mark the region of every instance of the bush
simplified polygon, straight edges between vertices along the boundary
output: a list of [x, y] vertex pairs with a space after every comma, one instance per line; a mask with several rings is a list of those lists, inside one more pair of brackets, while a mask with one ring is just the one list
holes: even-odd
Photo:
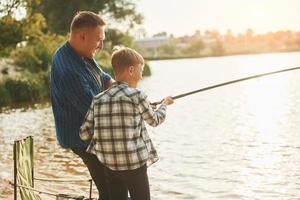
[[23, 40], [23, 34], [22, 27], [21, 23], [10, 16], [5, 16], [1, 18], [0, 19], [0, 56], [2, 57], [8, 56], [11, 50], [15, 48], [17, 43]]
[[52, 55], [56, 48], [63, 42], [65, 38], [61, 36], [58, 36], [50, 34], [45, 34], [38, 39], [30, 42], [21, 47], [16, 48], [11, 54], [11, 58], [14, 60], [15, 64], [24, 69], [26, 69], [33, 73], [44, 71], [47, 71], [50, 65]]
[[39, 83], [37, 88], [38, 90], [39, 95], [39, 99], [43, 99], [51, 97], [50, 96], [50, 86], [49, 88], [50, 82], [50, 70], [46, 70], [48, 71], [43, 71], [39, 73], [31, 75], [33, 80], [38, 83]]
[[0, 103], [0, 107], [11, 104], [15, 103], [34, 102], [49, 98], [49, 71], [45, 71], [47, 72], [41, 72], [36, 74], [26, 73], [24, 75], [21, 79], [16, 79], [10, 78], [6, 79], [1, 83], [0, 84], [0, 97], [1, 95]]
[[4, 88], [9, 92], [11, 99], [12, 99], [14, 103], [19, 103], [27, 101], [31, 101], [35, 99], [37, 99], [38, 95], [37, 85], [35, 82], [31, 82], [27, 80], [23, 80], [19, 79], [16, 80], [12, 79], [8, 79], [5, 81]]
[[0, 107], [7, 105], [11, 102], [11, 100], [9, 92], [4, 86], [4, 83], [0, 83], [0, 97], [1, 95], [0, 102]]

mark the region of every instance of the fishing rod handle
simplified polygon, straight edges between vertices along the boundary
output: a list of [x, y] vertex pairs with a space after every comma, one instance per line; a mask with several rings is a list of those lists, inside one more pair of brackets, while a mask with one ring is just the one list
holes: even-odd
[[[157, 106], [155, 105], [163, 104], [161, 103], [165, 100], [163, 98], [161, 101], [153, 102], [149, 104], [152, 105]], [[182, 96], [183, 95], [179, 95], [175, 96], [171, 96], [171, 98], [174, 100], [178, 98], [181, 98]]]

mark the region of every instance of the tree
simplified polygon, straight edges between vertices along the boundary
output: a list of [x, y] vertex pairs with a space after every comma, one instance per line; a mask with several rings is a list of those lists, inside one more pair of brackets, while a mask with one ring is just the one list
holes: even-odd
[[132, 37], [128, 35], [123, 33], [120, 31], [116, 29], [107, 29], [106, 31], [105, 46], [104, 46], [107, 51], [111, 51], [111, 49], [115, 46], [124, 45], [122, 46], [132, 47], [134, 41]]
[[218, 40], [212, 44], [211, 47], [212, 54], [216, 56], [220, 56], [224, 55], [225, 51], [225, 49], [222, 42], [219, 40]]
[[250, 28], [249, 27], [246, 31], [246, 37], [250, 39], [253, 38], [254, 34], [254, 31]]
[[21, 23], [10, 16], [7, 16], [0, 18], [0, 54], [3, 55], [7, 56], [9, 53], [11, 49], [15, 48], [17, 43], [21, 42], [23, 38], [22, 27]]
[[160, 32], [155, 34], [151, 37], [167, 37], [167, 32]]
[[231, 30], [229, 29], [228, 28], [226, 35], [225, 36], [225, 40], [228, 42], [233, 42], [234, 40], [235, 39], [233, 34]]
[[160, 54], [163, 56], [177, 56], [175, 55], [176, 53], [176, 48], [177, 50], [176, 46], [172, 43], [168, 43], [168, 44], [163, 45], [158, 48], [160, 49], [158, 49]]
[[1, 0], [0, 3], [0, 14], [4, 15], [5, 16], [11, 16], [22, 6], [24, 6], [24, 1], [22, 0]]
[[187, 55], [188, 56], [199, 56], [201, 52], [205, 47], [205, 45], [201, 39], [196, 38], [191, 40], [189, 45], [183, 50], [183, 53]]
[[115, 22], [123, 22], [125, 21], [130, 24], [128, 25], [130, 29], [132, 27], [136, 24], [141, 24], [143, 18], [140, 14], [136, 13], [135, 4], [130, 0], [75, 0], [42, 0], [38, 3], [38, 11], [42, 13], [47, 21], [48, 27], [50, 31], [59, 34], [66, 34], [69, 29], [69, 25], [73, 17], [78, 11], [83, 10], [87, 10], [102, 14], [111, 17], [112, 22], [114, 18]]

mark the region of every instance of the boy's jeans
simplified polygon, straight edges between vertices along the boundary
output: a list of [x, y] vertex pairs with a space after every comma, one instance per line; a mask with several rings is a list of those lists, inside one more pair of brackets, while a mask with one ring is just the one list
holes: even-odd
[[132, 200], [150, 200], [150, 192], [148, 179], [147, 172], [147, 166], [146, 165], [134, 170], [129, 170], [117, 171], [111, 170], [106, 167], [105, 168], [105, 172], [107, 177], [109, 192], [110, 190], [110, 200], [127, 200], [128, 198], [128, 191], [129, 191], [131, 199]]
[[94, 154], [87, 153], [85, 149], [77, 148], [72, 148], [71, 150], [81, 158], [87, 167], [94, 182], [98, 190], [99, 196], [99, 200], [109, 200], [109, 191], [107, 187], [107, 181], [105, 180], [104, 167], [102, 164]]

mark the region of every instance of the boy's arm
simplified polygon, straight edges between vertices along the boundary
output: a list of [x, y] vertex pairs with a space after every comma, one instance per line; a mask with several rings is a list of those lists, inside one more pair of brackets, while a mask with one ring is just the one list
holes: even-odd
[[139, 107], [139, 111], [143, 119], [144, 120], [151, 126], [155, 127], [162, 123], [165, 119], [166, 115], [166, 111], [167, 107], [166, 105], [162, 105], [155, 111], [154, 112], [148, 100], [147, 101], [147, 96], [143, 93], [141, 93], [140, 96]]
[[88, 140], [89, 140], [93, 137], [94, 131], [94, 101], [92, 101], [91, 105], [86, 115], [83, 123], [81, 127], [80, 128], [80, 132], [79, 134], [81, 139], [85, 141]]

